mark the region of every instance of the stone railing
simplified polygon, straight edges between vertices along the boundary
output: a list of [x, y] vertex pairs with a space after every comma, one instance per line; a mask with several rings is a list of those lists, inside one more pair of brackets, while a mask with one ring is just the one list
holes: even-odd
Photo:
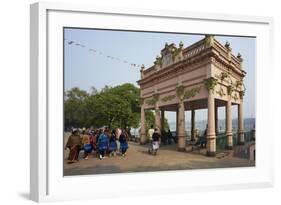
[[199, 46], [194, 48], [190, 50], [187, 50], [184, 54], [184, 59], [187, 59], [192, 57], [196, 55], [207, 48], [208, 47], [204, 44], [200, 45]]

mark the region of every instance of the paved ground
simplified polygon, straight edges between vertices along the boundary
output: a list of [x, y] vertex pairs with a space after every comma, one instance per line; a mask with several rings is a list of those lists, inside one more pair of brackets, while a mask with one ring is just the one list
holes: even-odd
[[[237, 167], [242, 167], [255, 166], [255, 162], [245, 159], [233, 157], [232, 152], [223, 151], [218, 153], [216, 157], [209, 157], [205, 156], [205, 150], [197, 151], [199, 150], [191, 151], [189, 148], [187, 152], [180, 152], [176, 151], [176, 144], [161, 146], [157, 156], [148, 155], [147, 146], [143, 146], [133, 142], [130, 142], [128, 151], [125, 157], [119, 155], [110, 158], [108, 157], [101, 160], [92, 155], [86, 160], [82, 159], [83, 153], [80, 153], [80, 162], [72, 164], [67, 164], [65, 159], [64, 166], [64, 176], [77, 175], [106, 174], [111, 173], [125, 173], [132, 172], [155, 171], [197, 169], [216, 168]], [[65, 157], [68, 155], [65, 152]]]

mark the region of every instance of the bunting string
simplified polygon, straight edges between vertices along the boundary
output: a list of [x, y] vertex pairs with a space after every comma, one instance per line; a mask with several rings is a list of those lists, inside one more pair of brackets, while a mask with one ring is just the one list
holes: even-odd
[[127, 60], [121, 59], [117, 57], [112, 56], [104, 53], [103, 52], [93, 48], [91, 48], [85, 45], [78, 42], [72, 40], [64, 39], [68, 45], [73, 46], [75, 46], [83, 48], [89, 50], [87, 51], [97, 55], [100, 55], [111, 60], [115, 60], [122, 63], [127, 64], [133, 67], [140, 68], [141, 66], [141, 65], [134, 63], [131, 62]]

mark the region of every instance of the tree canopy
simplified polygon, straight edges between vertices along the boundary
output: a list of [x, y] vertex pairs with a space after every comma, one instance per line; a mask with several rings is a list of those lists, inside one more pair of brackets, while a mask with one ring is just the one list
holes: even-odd
[[[140, 124], [140, 101], [139, 103], [140, 90], [132, 84], [128, 83], [113, 87], [106, 86], [99, 92], [95, 87], [91, 87], [91, 91], [88, 93], [76, 87], [65, 92], [64, 110], [65, 128], [76, 127], [91, 127], [98, 128], [104, 126], [111, 128], [119, 127], [126, 128], [138, 128]], [[146, 124], [150, 127], [152, 123], [154, 126], [154, 113], [151, 111], [146, 111]], [[166, 119], [166, 126], [168, 124]]]

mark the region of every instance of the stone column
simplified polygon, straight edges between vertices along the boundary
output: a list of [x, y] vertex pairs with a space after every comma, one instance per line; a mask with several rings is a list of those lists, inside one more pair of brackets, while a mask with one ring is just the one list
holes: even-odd
[[217, 106], [215, 101], [215, 131], [217, 136], [219, 132], [218, 125], [219, 127], [218, 122], [218, 107]]
[[186, 149], [186, 141], [185, 124], [185, 111], [184, 104], [183, 100], [180, 100], [178, 107], [178, 151], [185, 151]]
[[215, 124], [215, 100], [213, 90], [209, 90], [208, 103], [208, 121], [207, 138], [207, 156], [216, 156], [216, 141]]
[[195, 127], [195, 111], [193, 108], [191, 111], [191, 141], [195, 141], [196, 132]]
[[242, 98], [240, 104], [238, 104], [238, 144], [241, 145], [245, 144], [244, 131], [244, 126], [243, 111], [243, 101]]
[[146, 132], [145, 121], [145, 112], [143, 104], [141, 107], [141, 131], [140, 142], [141, 144], [145, 144], [147, 140]]
[[157, 101], [155, 104], [155, 126], [160, 132], [161, 130], [161, 122], [160, 115], [160, 111]]
[[165, 115], [165, 110], [161, 110], [161, 134], [162, 132], [163, 131], [164, 131]]
[[179, 114], [178, 113], [178, 109], [177, 107], [176, 116], [176, 136], [178, 136], [178, 123], [179, 119], [178, 121]]
[[232, 124], [232, 109], [231, 100], [231, 96], [228, 96], [228, 100], [226, 106], [226, 132], [227, 142], [226, 149], [230, 149], [229, 150], [233, 149], [233, 141]]

